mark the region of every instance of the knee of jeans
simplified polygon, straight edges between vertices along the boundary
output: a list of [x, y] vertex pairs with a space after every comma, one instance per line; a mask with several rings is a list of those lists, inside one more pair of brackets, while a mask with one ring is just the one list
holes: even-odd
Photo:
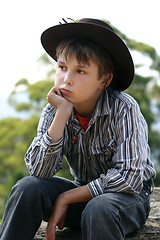
[[103, 219], [110, 221], [110, 219], [117, 218], [117, 212], [114, 208], [110, 199], [105, 198], [105, 202], [104, 200], [104, 196], [103, 195], [99, 195], [101, 196], [96, 197], [89, 201], [84, 210], [82, 214], [82, 222], [85, 221], [91, 221], [88, 219], [92, 219], [92, 220], [97, 222], [97, 219], [99, 222]]
[[89, 201], [84, 210], [82, 214], [82, 219], [95, 218], [97, 219], [99, 214], [101, 214], [101, 211], [103, 211], [103, 207], [104, 207], [102, 202], [97, 199], [100, 197], [96, 197]]
[[13, 192], [15, 192], [19, 194], [23, 194], [25, 197], [25, 195], [29, 196], [33, 195], [36, 196], [40, 189], [40, 179], [37, 178], [32, 176], [27, 176], [25, 177], [20, 180], [13, 186], [12, 191]]

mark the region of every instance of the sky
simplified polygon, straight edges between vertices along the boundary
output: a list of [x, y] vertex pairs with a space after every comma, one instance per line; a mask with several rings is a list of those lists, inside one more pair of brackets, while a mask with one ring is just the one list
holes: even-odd
[[69, 17], [73, 19], [79, 19], [84, 17], [104, 19], [107, 20], [117, 28], [129, 37], [139, 41], [144, 42], [154, 47], [160, 55], [160, 35], [159, 30], [160, 16], [159, 12], [160, 6], [160, 0], [109, 0], [96, 0], [98, 1], [84, 0], [77, 1], [75, 0], [27, 0], [2, 0], [0, 3], [0, 97], [7, 97], [13, 89], [16, 82], [22, 78], [27, 78], [31, 82], [43, 79], [44, 73], [37, 63], [37, 59], [44, 53], [43, 47], [41, 46], [40, 39], [41, 33], [46, 29], [54, 25], [58, 24], [61, 19]]

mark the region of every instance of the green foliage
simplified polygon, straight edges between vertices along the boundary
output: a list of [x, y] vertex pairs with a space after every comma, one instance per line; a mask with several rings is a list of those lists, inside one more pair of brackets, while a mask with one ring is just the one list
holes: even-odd
[[29, 96], [30, 100], [36, 102], [38, 104], [42, 102], [43, 102], [44, 105], [44, 100], [46, 99], [46, 95], [54, 84], [53, 79], [52, 81], [48, 80], [49, 81], [45, 80], [40, 80], [42, 81], [39, 81], [33, 84], [30, 84], [28, 89], [29, 93]]
[[160, 167], [157, 167], [157, 172], [156, 179], [154, 180], [154, 184], [157, 188], [158, 187], [160, 186]]
[[135, 41], [137, 40], [131, 39], [130, 39], [123, 33], [116, 28], [114, 26], [114, 28], [118, 34], [120, 36], [121, 36], [123, 40], [127, 43], [127, 45], [131, 50], [135, 50], [143, 54], [148, 56], [154, 61], [156, 61], [158, 57], [158, 55], [155, 49], [151, 46], [147, 44], [140, 42]]
[[155, 121], [155, 117], [151, 109], [151, 97], [149, 93], [148, 92], [148, 84], [151, 80], [153, 78], [149, 77], [144, 77], [136, 74], [135, 77], [135, 78], [132, 84], [126, 91], [129, 94], [135, 98], [135, 99], [138, 103], [142, 112], [148, 124], [149, 128], [150, 128], [152, 123]]
[[49, 59], [47, 54], [45, 53], [39, 57], [38, 62], [39, 62], [44, 65], [48, 65], [46, 66], [50, 65], [53, 65], [52, 61]]
[[27, 79], [23, 78], [19, 80], [15, 85], [15, 87], [20, 86], [20, 85], [25, 86], [29, 85], [29, 83]]
[[2, 215], [3, 209], [5, 201], [6, 200], [12, 185], [20, 178], [28, 174], [28, 172], [24, 163], [24, 157], [25, 153], [36, 133], [37, 126], [39, 118], [39, 116], [32, 116], [30, 119], [23, 120], [16, 118], [9, 118], [0, 120], [0, 140], [1, 138], [0, 145], [0, 187], [0, 218]]
[[[17, 111], [31, 111], [40, 114], [41, 111], [43, 107], [46, 103], [46, 96], [49, 91], [54, 84], [54, 83], [53, 79], [47, 79], [39, 81], [36, 82], [31, 84], [25, 79], [20, 79], [15, 85], [15, 87], [9, 98], [9, 104], [13, 106]], [[20, 101], [19, 99], [20, 97]], [[25, 99], [25, 103], [24, 101]]]
[[18, 104], [17, 103], [15, 107], [16, 111], [20, 112], [23, 111], [28, 111], [32, 108], [32, 104], [24, 102], [21, 103]]
[[53, 63], [48, 57], [47, 53], [44, 53], [38, 60], [38, 62], [42, 65], [47, 67], [46, 75], [48, 79], [52, 79], [55, 72], [55, 67], [53, 67]]
[[18, 169], [21, 169], [24, 174], [26, 174], [26, 172], [24, 168], [24, 154], [29, 145], [33, 138], [36, 134], [36, 129], [38, 121], [38, 117], [31, 118], [26, 120], [22, 120], [14, 118], [10, 118], [1, 120], [0, 123], [0, 140], [1, 138], [0, 145], [0, 163], [1, 161], [0, 170], [0, 180], [6, 181], [4, 180], [9, 177], [11, 172], [13, 172]]

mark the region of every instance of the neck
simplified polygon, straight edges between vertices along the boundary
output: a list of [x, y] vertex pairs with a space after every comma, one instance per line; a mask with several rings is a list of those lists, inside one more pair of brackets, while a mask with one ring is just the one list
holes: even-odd
[[79, 106], [74, 106], [75, 111], [79, 114], [77, 115], [81, 115], [79, 116], [87, 118], [91, 117], [92, 113], [93, 114], [96, 104], [93, 108], [89, 108], [85, 109], [85, 108], [80, 106], [78, 107]]
[[74, 108], [81, 117], [90, 117], [92, 116], [96, 106], [99, 99], [100, 95], [96, 98], [92, 99], [92, 101], [89, 101], [78, 104], [74, 104]]

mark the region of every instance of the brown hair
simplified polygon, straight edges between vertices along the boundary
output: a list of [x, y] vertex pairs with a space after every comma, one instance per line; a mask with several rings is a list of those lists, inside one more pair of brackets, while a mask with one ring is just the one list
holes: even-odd
[[69, 40], [62, 41], [58, 46], [56, 50], [56, 54], [57, 58], [58, 59], [60, 55], [63, 55], [66, 61], [75, 53], [76, 55], [77, 61], [89, 65], [89, 61], [91, 60], [98, 65], [98, 77], [99, 79], [105, 74], [112, 72], [113, 64], [113, 62], [110, 56], [103, 47], [98, 44], [88, 40], [84, 39], [67, 39]]

